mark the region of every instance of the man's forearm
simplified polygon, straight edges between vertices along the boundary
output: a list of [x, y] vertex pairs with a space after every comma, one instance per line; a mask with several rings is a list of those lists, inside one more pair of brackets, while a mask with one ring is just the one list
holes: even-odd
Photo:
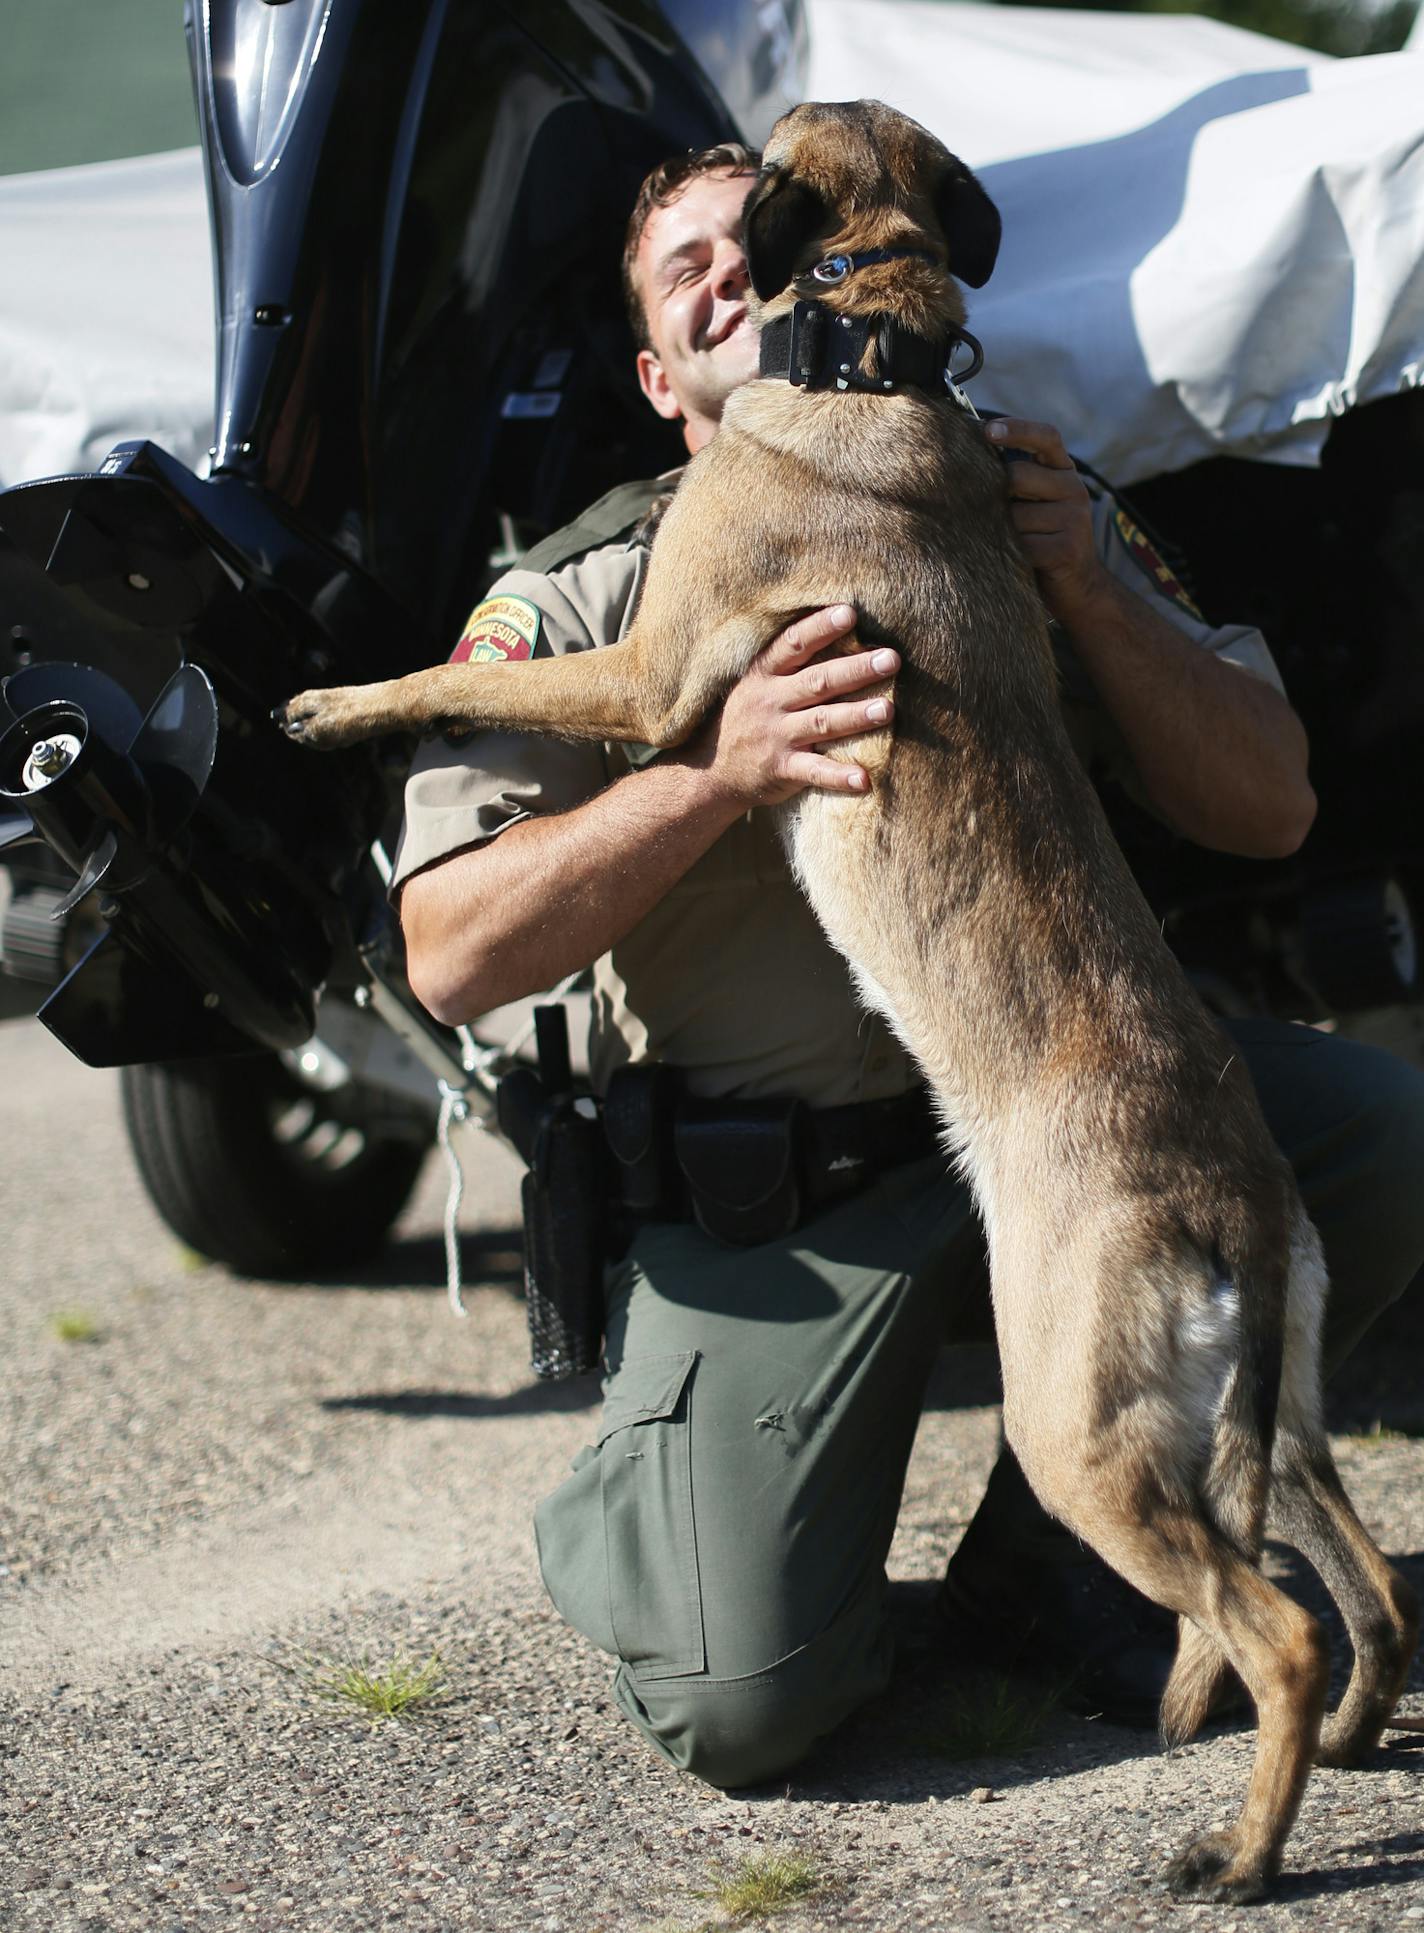
[[1308, 777], [1305, 731], [1288, 703], [1272, 686], [1192, 643], [1140, 598], [1105, 574], [1091, 597], [1061, 616], [1085, 668], [1124, 737], [1150, 801], [1176, 831], [1202, 845], [1247, 856], [1278, 858], [1295, 850], [1309, 829], [1316, 805]]
[[1197, 843], [1246, 856], [1281, 857], [1295, 850], [1312, 824], [1316, 802], [1308, 780], [1305, 732], [1286, 700], [1269, 685], [1201, 648], [1108, 572], [1099, 553], [1090, 495], [1056, 427], [1020, 418], [988, 421], [985, 436], [1007, 454], [1011, 518], [1048, 610], [1064, 626], [1107, 709], [1120, 729], [1150, 801], [1173, 828]]
[[843, 797], [867, 794], [869, 775], [854, 760], [832, 755], [837, 742], [875, 731], [894, 709], [882, 685], [899, 669], [899, 656], [889, 649], [820, 656], [852, 633], [855, 614], [849, 606], [832, 606], [797, 619], [767, 645], [694, 737], [566, 814], [520, 822], [492, 840], [441, 861], [405, 883], [401, 903], [410, 984], [434, 1017], [453, 1025], [545, 987], [592, 962], [630, 931], [748, 809], [785, 802], [808, 785]]
[[717, 785], [706, 768], [674, 756], [657, 760], [567, 813], [523, 821], [478, 847], [459, 853], [407, 882], [400, 900], [411, 984], [422, 1004], [438, 1019], [453, 1025], [545, 987], [592, 962], [634, 927], [746, 808]]

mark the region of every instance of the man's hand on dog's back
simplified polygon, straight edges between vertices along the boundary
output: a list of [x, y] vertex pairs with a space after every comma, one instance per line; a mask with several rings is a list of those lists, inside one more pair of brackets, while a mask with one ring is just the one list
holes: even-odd
[[828, 756], [821, 747], [883, 727], [873, 707], [890, 702], [882, 687], [900, 664], [894, 651], [851, 652], [821, 658], [854, 634], [855, 613], [844, 604], [805, 614], [771, 641], [695, 738], [565, 812], [530, 817], [408, 879], [400, 899], [410, 982], [422, 1004], [436, 1017], [453, 1025], [552, 984], [604, 953], [635, 925], [742, 814], [757, 806], [781, 802], [808, 786], [852, 796], [867, 794], [870, 781], [861, 766]]
[[765, 647], [713, 717], [681, 755], [721, 785], [738, 811], [784, 802], [808, 786], [832, 792], [862, 794], [870, 789], [865, 768], [819, 749], [826, 744], [883, 728], [892, 716], [893, 701], [882, 685], [899, 668], [899, 655], [889, 648], [822, 656], [853, 637], [856, 613], [842, 604], [813, 611], [789, 626]]

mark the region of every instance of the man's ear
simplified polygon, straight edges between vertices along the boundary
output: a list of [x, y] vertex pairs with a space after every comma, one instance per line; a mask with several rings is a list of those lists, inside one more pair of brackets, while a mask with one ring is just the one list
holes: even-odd
[[673, 393], [661, 363], [655, 352], [649, 349], [642, 349], [637, 352], [636, 365], [638, 380], [643, 393], [658, 414], [666, 420], [679, 420], [683, 414], [682, 407]]
[[951, 155], [949, 168], [941, 183], [935, 207], [947, 244], [949, 270], [957, 279], [975, 288], [983, 286], [992, 272], [1000, 245], [1002, 224], [999, 212], [977, 179], [958, 158]]
[[828, 207], [820, 195], [808, 185], [782, 169], [765, 174], [750, 193], [743, 214], [744, 247], [751, 284], [756, 296], [765, 302], [781, 292], [792, 279], [797, 258], [828, 219]]

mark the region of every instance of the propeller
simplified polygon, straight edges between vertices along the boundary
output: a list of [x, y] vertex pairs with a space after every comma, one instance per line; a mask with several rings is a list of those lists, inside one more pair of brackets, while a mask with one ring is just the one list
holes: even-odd
[[186, 663], [173, 674], [145, 715], [125, 688], [99, 670], [76, 664], [34, 664], [8, 677], [0, 695], [0, 849], [39, 837], [76, 873], [75, 885], [51, 915], [60, 919], [98, 885], [119, 893], [141, 882], [195, 811], [214, 765], [219, 713], [211, 682], [199, 667]]

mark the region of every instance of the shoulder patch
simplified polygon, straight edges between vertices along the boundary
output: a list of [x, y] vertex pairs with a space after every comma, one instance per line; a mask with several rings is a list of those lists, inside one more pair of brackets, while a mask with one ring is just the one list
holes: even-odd
[[1137, 564], [1153, 581], [1157, 589], [1197, 619], [1202, 621], [1202, 613], [1156, 548], [1122, 508], [1114, 510], [1114, 523], [1119, 537]]
[[499, 660], [520, 661], [531, 658], [539, 636], [541, 613], [529, 599], [506, 593], [488, 598], [477, 606], [466, 621], [460, 640], [450, 655], [450, 663]]

